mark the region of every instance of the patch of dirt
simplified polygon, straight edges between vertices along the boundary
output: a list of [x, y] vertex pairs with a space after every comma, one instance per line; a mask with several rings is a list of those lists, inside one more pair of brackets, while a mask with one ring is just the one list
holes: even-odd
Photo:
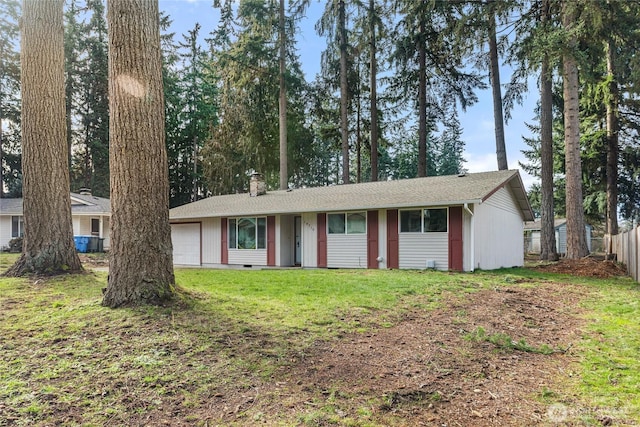
[[576, 260], [562, 259], [555, 263], [541, 265], [533, 267], [539, 270], [547, 272], [567, 274], [578, 276], [600, 278], [606, 278], [620, 276], [626, 276], [627, 272], [624, 266], [613, 261], [605, 260], [594, 257], [587, 257]]
[[[336, 422], [329, 416], [317, 415], [317, 408], [333, 407], [333, 418], [363, 420], [362, 414], [367, 414], [366, 419], [383, 425], [494, 426], [523, 426], [549, 423], [547, 412], [549, 406], [542, 403], [541, 394], [556, 389], [557, 383], [571, 371], [571, 345], [579, 339], [581, 322], [577, 315], [577, 302], [585, 291], [572, 286], [556, 284], [533, 288], [514, 287], [483, 291], [459, 297], [450, 297], [446, 308], [428, 312], [416, 310], [410, 313], [398, 325], [365, 334], [351, 334], [333, 342], [319, 342], [295, 363], [275, 375], [276, 385], [262, 389], [259, 395], [272, 395], [273, 399], [251, 400], [256, 412], [267, 415], [266, 423], [277, 422], [279, 418], [268, 418], [284, 411], [291, 418], [305, 414], [314, 419], [309, 425], [328, 425]], [[481, 327], [488, 335], [505, 334], [514, 341], [524, 340], [531, 348], [551, 347], [555, 352], [548, 354], [502, 348], [483, 340], [470, 339]]]
[[[327, 425], [434, 426], [521, 426], [556, 425], [547, 413], [553, 400], [546, 403], [541, 397], [563, 393], [575, 366], [571, 348], [582, 336], [579, 302], [587, 296], [590, 288], [560, 283], [529, 284], [525, 282], [471, 293], [446, 295], [439, 310], [412, 309], [390, 327], [377, 327], [363, 333], [350, 333], [329, 341], [317, 342], [302, 350], [281, 352], [269, 334], [251, 330], [238, 334], [224, 334], [228, 326], [211, 318], [184, 317], [191, 312], [171, 312], [166, 319], [138, 316], [133, 322], [124, 317], [121, 324], [108, 323], [110, 331], [100, 334], [100, 318], [87, 320], [87, 327], [69, 336], [62, 335], [46, 343], [34, 342], [32, 359], [42, 359], [44, 354], [54, 354], [56, 360], [81, 360], [73, 374], [87, 380], [74, 380], [85, 399], [108, 400], [118, 412], [102, 425], [239, 426], [278, 425], [323, 426]], [[79, 394], [65, 389], [68, 379], [53, 377], [48, 406], [52, 422], [31, 425], [82, 425], [85, 415], [79, 401], [68, 401], [57, 396]], [[0, 426], [27, 425], [25, 412], [0, 401]], [[272, 359], [272, 372], [254, 371], [248, 364]], [[511, 343], [525, 343], [528, 350], [547, 348], [554, 350], [551, 354], [513, 349]], [[166, 338], [148, 348], [140, 346], [140, 341], [158, 335]], [[507, 346], [492, 344], [486, 337], [509, 337]], [[291, 340], [300, 344], [302, 331], [291, 331]], [[26, 343], [37, 338], [23, 336], [10, 342]], [[214, 340], [220, 345], [200, 348], [199, 343]], [[14, 351], [6, 344], [0, 340], [0, 351]], [[67, 340], [77, 340], [79, 348], [67, 347]], [[171, 357], [175, 364], [153, 365]], [[8, 300], [4, 307], [10, 316], [12, 301]], [[27, 371], [18, 381], [30, 380]], [[123, 357], [140, 351], [137, 358]], [[37, 391], [42, 402], [48, 397]], [[82, 342], [95, 343], [83, 349]], [[73, 353], [81, 350], [84, 360]]]
[[109, 266], [109, 259], [107, 253], [90, 253], [92, 254], [79, 253], [78, 255], [82, 264], [86, 268], [101, 268]]

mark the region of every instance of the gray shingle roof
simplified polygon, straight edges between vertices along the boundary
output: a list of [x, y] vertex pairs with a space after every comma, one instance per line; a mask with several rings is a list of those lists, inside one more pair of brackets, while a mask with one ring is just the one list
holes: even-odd
[[522, 211], [525, 220], [533, 220], [533, 214], [523, 185], [518, 170], [466, 174], [462, 176], [453, 175], [333, 186], [271, 191], [264, 195], [252, 198], [247, 194], [238, 194], [215, 196], [174, 208], [170, 210], [170, 219], [176, 219], [293, 213], [337, 211], [436, 206], [443, 206], [467, 203], [478, 203], [485, 200], [502, 186], [510, 187]]
[[[110, 214], [110, 200], [108, 199], [95, 196], [74, 193], [70, 193], [71, 197], [78, 201], [72, 200], [71, 206], [72, 214]], [[0, 214], [5, 215], [23, 215], [23, 198], [2, 198], [0, 201]]]

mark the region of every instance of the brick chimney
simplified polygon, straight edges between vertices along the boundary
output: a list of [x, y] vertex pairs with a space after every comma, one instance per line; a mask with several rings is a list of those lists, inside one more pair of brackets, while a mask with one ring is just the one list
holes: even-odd
[[250, 181], [250, 196], [255, 197], [266, 194], [266, 183], [262, 174], [258, 173], [252, 173]]

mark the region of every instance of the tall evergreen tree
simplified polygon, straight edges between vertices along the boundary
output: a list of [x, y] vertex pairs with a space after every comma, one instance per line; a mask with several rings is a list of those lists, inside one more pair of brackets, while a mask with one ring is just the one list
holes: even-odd
[[54, 1], [24, 0], [21, 24], [22, 139], [23, 205], [25, 231], [22, 254], [16, 262], [5, 274], [11, 276], [20, 276], [28, 274], [50, 274], [81, 271], [82, 267], [74, 246], [69, 193], [69, 173], [66, 140], [64, 86], [63, 1], [59, 0]]
[[578, 4], [563, 0], [561, 13], [562, 17], [562, 25], [566, 35], [566, 49], [563, 53], [563, 87], [565, 127], [565, 158], [566, 192], [567, 232], [567, 250], [566, 255], [568, 259], [578, 259], [586, 256], [589, 252], [586, 241], [584, 222], [584, 215], [582, 185], [582, 170], [580, 154], [579, 82], [578, 71], [578, 63], [575, 56], [577, 54], [578, 42], [575, 32], [578, 20]]
[[331, 74], [336, 51], [339, 65], [337, 76], [339, 81], [340, 105], [340, 132], [342, 168], [342, 183], [347, 184], [351, 182], [350, 173], [349, 114], [349, 106], [352, 96], [348, 81], [351, 62], [350, 55], [350, 44], [348, 36], [347, 19], [348, 12], [344, 0], [332, 0], [327, 2], [323, 14], [315, 26], [319, 35], [327, 37], [328, 47], [322, 56], [323, 75], [327, 76]]
[[83, 27], [82, 39], [80, 41], [80, 49], [83, 53], [82, 72], [79, 77], [80, 99], [80, 134], [83, 141], [85, 158], [82, 186], [91, 189], [94, 195], [102, 197], [109, 197], [109, 113], [108, 90], [108, 60], [107, 31], [104, 5], [102, 0], [87, 0], [86, 7], [90, 17]]
[[465, 47], [457, 43], [456, 29], [462, 15], [463, 3], [455, 2], [415, 2], [408, 0], [396, 1], [397, 21], [395, 47], [392, 57], [394, 72], [389, 85], [390, 96], [400, 103], [407, 103], [417, 112], [419, 157], [418, 162], [418, 176], [428, 176], [427, 136], [429, 131], [429, 123], [442, 117], [443, 106], [440, 101], [454, 97], [463, 109], [477, 100], [474, 89], [486, 87], [477, 74], [464, 71], [463, 58]]
[[126, 305], [162, 303], [173, 297], [175, 281], [173, 271], [171, 233], [169, 222], [169, 193], [167, 159], [164, 128], [164, 108], [158, 0], [132, 1], [108, 0], [109, 67], [110, 147], [110, 176], [112, 220], [111, 231], [110, 274], [102, 305], [114, 308]]
[[[558, 257], [556, 245], [554, 213], [553, 182], [554, 171], [553, 152], [553, 104], [552, 73], [549, 54], [545, 51], [542, 55], [540, 71], [540, 149], [541, 207], [540, 211], [541, 221], [541, 246], [540, 259], [556, 261]], [[544, 27], [551, 25], [551, 8], [550, 0], [543, 0], [540, 13], [540, 23], [544, 31], [549, 32]]]
[[[218, 80], [219, 120], [203, 150], [205, 172], [210, 190], [216, 194], [244, 191], [248, 184], [248, 175], [253, 171], [263, 172], [270, 187], [278, 186], [279, 176], [279, 56], [278, 34], [279, 22], [279, 3], [273, 0], [268, 2], [249, 0], [240, 3], [234, 13], [231, 1], [215, 3], [221, 9], [221, 20], [210, 41], [213, 59], [212, 68], [216, 70]], [[287, 95], [287, 134], [291, 140], [287, 148], [287, 153], [295, 153], [304, 144], [309, 143], [310, 134], [305, 129], [304, 95], [306, 87], [295, 48], [293, 33], [297, 16], [295, 12], [286, 17]], [[298, 156], [293, 156], [288, 163], [289, 175], [294, 177], [302, 166]]]
[[288, 164], [287, 141], [287, 102], [286, 79], [286, 36], [287, 38], [285, 15], [285, 0], [279, 0], [278, 17], [279, 73], [279, 155], [280, 167], [279, 188], [285, 191], [288, 187]]

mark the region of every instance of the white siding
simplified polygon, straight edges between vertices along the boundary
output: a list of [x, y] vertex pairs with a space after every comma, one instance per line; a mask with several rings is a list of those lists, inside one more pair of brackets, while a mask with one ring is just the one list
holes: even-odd
[[488, 199], [482, 204], [486, 205], [491, 206], [497, 209], [516, 215], [520, 217], [522, 213], [515, 201], [511, 191], [504, 187], [497, 191]]
[[426, 268], [426, 260], [435, 260], [436, 269], [441, 270], [448, 270], [448, 233], [399, 233], [399, 269], [422, 269]]
[[367, 268], [367, 234], [354, 234], [350, 235], [344, 234], [328, 234], [327, 239], [327, 267], [332, 268]]
[[9, 242], [12, 238], [11, 234], [12, 232], [12, 216], [0, 216], [0, 249], [7, 247]]
[[482, 204], [477, 205], [475, 212], [474, 237], [475, 255], [475, 268], [488, 270], [506, 267], [520, 266], [524, 265], [524, 219], [509, 189], [501, 188]]
[[[472, 230], [475, 224], [475, 219], [463, 206], [463, 236], [462, 234], [463, 242], [463, 271], [473, 271], [473, 245]], [[473, 205], [467, 207], [473, 212]]]
[[202, 218], [202, 264], [221, 264], [221, 218]]
[[306, 213], [302, 215], [302, 267], [308, 267], [310, 268], [317, 267], [317, 213]]
[[229, 264], [234, 265], [267, 265], [267, 253], [266, 249], [248, 250], [229, 249], [228, 253], [229, 259]]

